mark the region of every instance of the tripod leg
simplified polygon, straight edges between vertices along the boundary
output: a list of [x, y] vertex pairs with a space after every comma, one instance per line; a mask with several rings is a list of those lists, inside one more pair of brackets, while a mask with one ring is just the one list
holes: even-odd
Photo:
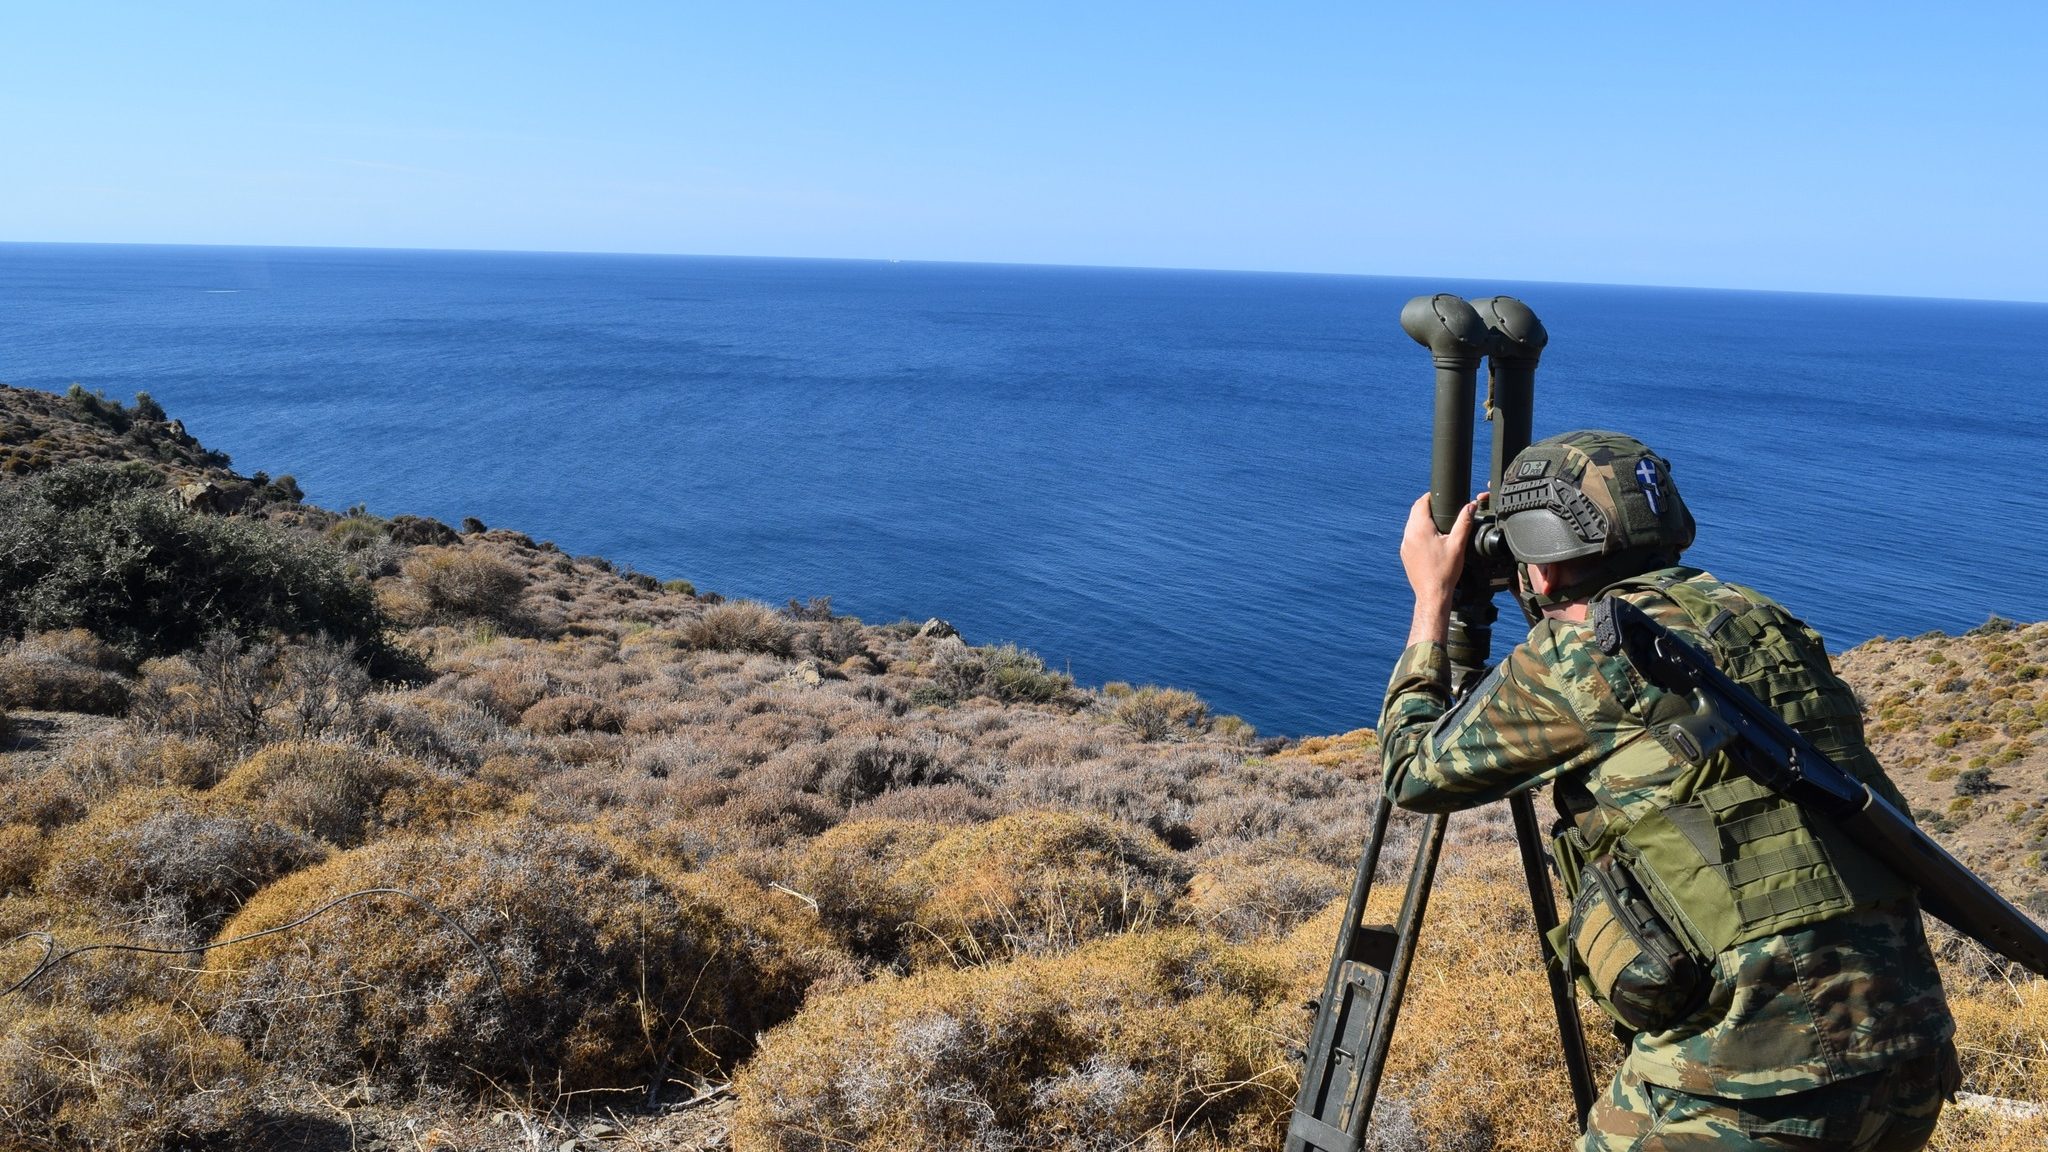
[[1303, 1068], [1302, 1084], [1285, 1143], [1286, 1152], [1357, 1152], [1362, 1147], [1417, 944], [1422, 920], [1444, 840], [1446, 817], [1437, 814], [1428, 818], [1410, 872], [1399, 920], [1392, 926], [1361, 924], [1392, 808], [1384, 799], [1376, 809], [1373, 830], [1358, 871], [1323, 996], [1315, 1004], [1317, 1014]]
[[1542, 839], [1531, 796], [1525, 791], [1511, 796], [1509, 802], [1530, 895], [1540, 954], [1544, 960], [1579, 1128], [1583, 1131], [1595, 1092], [1589, 1055], [1577, 1006], [1576, 992], [1561, 966], [1551, 962], [1546, 935], [1558, 922], [1548, 864], [1543, 852]]

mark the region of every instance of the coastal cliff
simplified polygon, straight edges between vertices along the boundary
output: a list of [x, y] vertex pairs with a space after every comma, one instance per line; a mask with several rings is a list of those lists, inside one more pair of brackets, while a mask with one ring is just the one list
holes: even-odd
[[[1080, 687], [1016, 646], [973, 645], [939, 619], [870, 625], [815, 599], [772, 608], [560, 549], [507, 528], [309, 507], [289, 477], [237, 473], [151, 403], [0, 388], [0, 933], [0, 1136], [0, 1147], [864, 1148], [1277, 1148], [1296, 1085], [1293, 1061], [1377, 790], [1377, 745], [1370, 731], [1275, 742], [1171, 687]], [[1563, 1146], [1571, 1124], [1505, 813], [1457, 819], [1376, 1130], [1386, 1148]], [[2034, 745], [2048, 712], [2048, 626], [1995, 623], [1966, 636], [1871, 641], [1839, 659], [1866, 703], [1873, 744], [1929, 828], [2037, 915], [2048, 901], [2048, 755]], [[2048, 991], [1939, 932], [1973, 1093], [2048, 1101]], [[1945, 1120], [1938, 1148], [2037, 1148], [2048, 1118], [1977, 1109]]]

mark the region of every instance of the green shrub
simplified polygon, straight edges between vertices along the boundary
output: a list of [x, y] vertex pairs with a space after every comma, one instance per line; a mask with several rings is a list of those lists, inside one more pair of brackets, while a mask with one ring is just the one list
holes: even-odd
[[1989, 794], [1997, 790], [1997, 786], [1992, 780], [1988, 768], [1976, 767], [1965, 770], [1955, 778], [1954, 789], [1956, 796], [1965, 798]]
[[347, 516], [328, 527], [325, 534], [327, 541], [346, 552], [353, 553], [365, 551], [385, 540], [385, 525], [380, 519], [361, 514]]
[[102, 390], [88, 390], [74, 381], [66, 390], [66, 399], [81, 417], [104, 426], [115, 432], [125, 432], [130, 425], [134, 414], [123, 407], [118, 400], [109, 399]]
[[210, 632], [225, 630], [242, 636], [323, 631], [362, 642], [375, 642], [382, 626], [369, 586], [346, 575], [339, 555], [327, 546], [262, 521], [190, 513], [160, 490], [161, 478], [144, 465], [75, 464], [0, 490], [0, 626], [19, 633], [83, 627], [138, 657], [183, 650]]
[[1071, 697], [1074, 682], [1066, 675], [1048, 670], [1040, 657], [1013, 644], [970, 647], [953, 637], [942, 637], [934, 646], [927, 668], [932, 681], [920, 687], [919, 703], [953, 703], [984, 695], [1008, 703], [1053, 703]]
[[1012, 644], [979, 648], [987, 674], [989, 694], [1004, 702], [1048, 703], [1065, 698], [1073, 691], [1073, 683], [1070, 677], [1047, 669], [1041, 658]]
[[167, 414], [160, 404], [147, 392], [139, 391], [135, 394], [132, 414], [135, 419], [149, 422], [162, 423], [168, 420]]

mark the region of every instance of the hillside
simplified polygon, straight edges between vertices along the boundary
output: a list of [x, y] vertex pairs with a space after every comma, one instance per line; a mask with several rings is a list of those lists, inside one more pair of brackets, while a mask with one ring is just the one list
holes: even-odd
[[[1319, 987], [1344, 889], [1377, 792], [1377, 745], [1368, 730], [1282, 745], [1168, 687], [1080, 688], [1017, 647], [971, 644], [938, 619], [869, 625], [816, 600], [772, 608], [577, 556], [508, 529], [309, 508], [286, 477], [238, 476], [150, 406], [0, 388], [0, 705], [0, 988], [31, 981], [0, 1001], [0, 1148], [1240, 1149], [1276, 1148], [1294, 1092], [1302, 1000]], [[1377, 1129], [1385, 1148], [1561, 1147], [1570, 1127], [1504, 813], [1458, 818]], [[2041, 625], [1962, 638], [1875, 642], [1845, 656], [1903, 785], [2016, 896], [2039, 890], [2038, 669], [2048, 630]], [[1965, 1033], [1971, 1090], [2048, 1100], [2048, 996], [1948, 938], [1942, 946]], [[1945, 1122], [1942, 1148], [2036, 1148], [2048, 1123], [1978, 1111]], [[158, 951], [90, 950], [44, 970], [46, 956], [102, 942]]]

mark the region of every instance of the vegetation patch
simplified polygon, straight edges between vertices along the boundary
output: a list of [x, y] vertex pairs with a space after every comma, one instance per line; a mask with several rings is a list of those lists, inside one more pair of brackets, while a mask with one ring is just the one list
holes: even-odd
[[914, 1152], [975, 1148], [1098, 1150], [1159, 1146], [1203, 1151], [1275, 1146], [1293, 1101], [1293, 1074], [1267, 1017], [1294, 992], [1298, 980], [1286, 967], [1193, 931], [1182, 929], [1120, 937], [1072, 954], [882, 981], [823, 1000], [771, 1035], [735, 1084], [741, 1099], [733, 1145], [742, 1152], [823, 1152], [827, 1149]]
[[400, 887], [446, 913], [468, 936], [398, 896], [352, 901], [299, 931], [218, 950], [212, 1027], [245, 1040], [264, 1061], [311, 1076], [365, 1077], [392, 1084], [515, 1085], [573, 1090], [645, 1085], [687, 1072], [720, 1073], [751, 1050], [754, 1034], [788, 1017], [830, 960], [762, 918], [742, 927], [711, 896], [663, 883], [596, 837], [569, 829], [516, 820], [435, 839], [387, 839], [347, 853], [264, 890], [222, 931], [229, 938], [287, 923], [348, 892]]
[[325, 546], [258, 520], [190, 512], [161, 490], [159, 474], [142, 465], [74, 464], [0, 488], [0, 626], [18, 634], [84, 627], [135, 657], [182, 651], [216, 630], [243, 636], [323, 632], [364, 642], [375, 641], [382, 627], [368, 587], [345, 574], [339, 555]]
[[1064, 950], [1095, 938], [1153, 923], [1171, 908], [1186, 879], [1181, 862], [1151, 833], [1098, 816], [1067, 812], [1038, 811], [1014, 814], [952, 833], [900, 870], [898, 881], [917, 896], [916, 912], [905, 950], [915, 964], [970, 965], [1013, 956]]

